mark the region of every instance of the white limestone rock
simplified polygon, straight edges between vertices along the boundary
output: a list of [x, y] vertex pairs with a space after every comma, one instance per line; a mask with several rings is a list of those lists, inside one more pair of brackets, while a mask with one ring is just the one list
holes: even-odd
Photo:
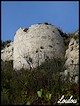
[[76, 41], [73, 37], [70, 41], [68, 48], [66, 51], [65, 57], [66, 61], [65, 63], [66, 71], [67, 69], [69, 73], [71, 78], [73, 81], [73, 82], [77, 83], [79, 74], [79, 42], [77, 42], [77, 39]]
[[5, 61], [13, 60], [13, 43], [12, 41], [9, 45], [8, 43], [9, 47], [6, 46], [2, 51], [1, 49], [1, 58], [4, 62]]
[[13, 62], [13, 68], [16, 70], [18, 70], [22, 68], [28, 69], [37, 67], [37, 66], [41, 65], [42, 61], [43, 63], [47, 57], [50, 58], [50, 59], [54, 57], [55, 58], [64, 58], [65, 52], [65, 48], [62, 36], [60, 34], [57, 28], [51, 25], [39, 24], [35, 24], [37, 25], [33, 25], [27, 29], [28, 28], [22, 28], [18, 29], [15, 35], [14, 40], [14, 45]]

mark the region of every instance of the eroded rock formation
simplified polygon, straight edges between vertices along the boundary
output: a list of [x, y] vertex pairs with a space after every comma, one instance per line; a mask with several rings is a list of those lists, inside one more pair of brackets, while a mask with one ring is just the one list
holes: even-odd
[[[65, 59], [67, 60], [65, 61], [65, 68], [67, 69], [64, 71], [64, 74], [65, 76], [69, 75], [70, 77], [69, 77], [71, 82], [75, 82], [75, 83], [78, 83], [79, 80], [79, 31], [77, 31], [76, 33], [74, 33], [74, 35], [75, 37], [74, 38], [71, 38], [70, 42], [69, 42], [68, 49], [66, 50], [66, 53], [65, 53]], [[66, 78], [66, 77], [65, 78]]]
[[17, 69], [18, 70], [22, 68], [28, 68], [28, 69], [36, 67], [40, 65], [41, 65], [41, 63], [45, 61], [46, 58], [54, 58], [52, 57], [59, 58], [64, 58], [65, 51], [65, 47], [64, 44], [63, 39], [58, 30], [58, 29], [51, 25], [39, 24], [35, 24], [37, 25], [33, 25], [27, 29], [28, 28], [22, 29], [23, 28], [18, 29], [14, 38], [14, 48], [13, 63], [14, 61], [13, 65], [14, 69]]
[[[10, 43], [9, 47], [5, 47], [2, 51], [1, 49], [1, 58], [4, 62], [5, 61], [13, 60], [13, 68], [17, 71], [21, 69], [21, 68], [28, 69], [34, 68], [40, 65], [41, 65], [41, 63], [45, 62], [45, 60], [49, 58], [49, 59], [56, 58], [65, 59], [65, 63], [64, 66], [65, 68], [63, 72], [60, 72], [60, 74], [64, 76], [64, 80], [69, 73], [70, 77], [70, 81], [77, 83], [78, 83], [79, 75], [79, 31], [75, 32], [73, 37], [71, 38], [69, 42], [68, 48], [65, 52], [65, 48], [63, 36], [63, 32], [62, 32], [57, 28], [49, 24], [37, 24], [35, 25], [31, 25], [31, 27], [27, 28], [21, 28], [17, 30], [15, 35], [14, 38], [14, 42]], [[69, 36], [65, 36], [65, 39], [69, 38], [67, 37]]]

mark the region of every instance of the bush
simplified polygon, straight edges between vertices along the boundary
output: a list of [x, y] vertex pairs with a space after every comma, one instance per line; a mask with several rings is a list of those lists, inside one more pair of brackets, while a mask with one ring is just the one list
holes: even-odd
[[48, 25], [52, 25], [50, 23], [46, 22], [43, 24]]
[[6, 46], [9, 47], [10, 45], [11, 40], [3, 41], [1, 39], [1, 50], [5, 48]]
[[[22, 69], [17, 72], [14, 69], [13, 71], [12, 61], [6, 62], [1, 61], [1, 104], [4, 105], [24, 105], [28, 104], [33, 105], [31, 104], [36, 105], [38, 104], [43, 105], [52, 105], [57, 104], [57, 102], [61, 97], [63, 94], [67, 97], [70, 97], [72, 94], [76, 99], [80, 100], [79, 99], [78, 93], [79, 94], [78, 88], [78, 84], [71, 84], [68, 79], [69, 79], [68, 77], [65, 83], [63, 79], [62, 81], [59, 72], [63, 71], [63, 68], [64, 60], [58, 59], [46, 59], [46, 61], [36, 68], [29, 70], [28, 69], [26, 70]], [[41, 95], [40, 93], [39, 91], [41, 91]], [[41, 89], [43, 90], [40, 90]], [[39, 95], [41, 96], [38, 96]]]
[[22, 31], [27, 32], [28, 30], [28, 28], [26, 28]]
[[68, 49], [69, 41], [70, 43], [70, 38], [64, 40], [65, 48], [66, 49]]
[[70, 39], [73, 38], [76, 40], [78, 37], [78, 36], [74, 34], [70, 34], [68, 35]]

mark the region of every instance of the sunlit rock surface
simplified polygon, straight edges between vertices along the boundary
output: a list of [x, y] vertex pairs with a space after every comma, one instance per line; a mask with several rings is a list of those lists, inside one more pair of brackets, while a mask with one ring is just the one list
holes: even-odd
[[13, 65], [14, 69], [18, 70], [22, 68], [28, 68], [28, 69], [37, 67], [37, 66], [41, 65], [41, 63], [45, 61], [46, 58], [50, 58], [50, 59], [54, 57], [55, 58], [64, 58], [65, 52], [65, 48], [62, 36], [60, 34], [57, 28], [51, 25], [41, 24], [35, 24], [37, 25], [33, 25], [27, 29], [28, 28], [22, 28], [18, 29], [15, 35], [14, 40], [14, 48], [13, 61]]

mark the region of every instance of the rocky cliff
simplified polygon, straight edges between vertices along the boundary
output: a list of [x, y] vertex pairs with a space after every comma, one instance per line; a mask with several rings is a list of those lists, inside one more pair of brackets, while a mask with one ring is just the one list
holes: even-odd
[[65, 38], [64, 35], [64, 34], [60, 29], [53, 26], [54, 25], [46, 24], [35, 24], [37, 25], [32, 25], [28, 28], [21, 28], [17, 30], [15, 35], [14, 38], [14, 42], [10, 43], [9, 47], [5, 47], [2, 51], [1, 49], [1, 58], [4, 62], [5, 61], [13, 60], [13, 68], [17, 71], [21, 69], [21, 68], [28, 69], [34, 68], [41, 65], [41, 63], [45, 62], [46, 59], [58, 58], [66, 60], [65, 61], [64, 68], [65, 66], [64, 72], [62, 72], [63, 77], [64, 76], [68, 76], [66, 75], [70, 74], [70, 81], [74, 81], [76, 83], [78, 82], [79, 70], [79, 31], [75, 32], [71, 38], [69, 40], [69, 44], [67, 45], [67, 49], [65, 49], [66, 47], [64, 43], [65, 42], [63, 38]]

